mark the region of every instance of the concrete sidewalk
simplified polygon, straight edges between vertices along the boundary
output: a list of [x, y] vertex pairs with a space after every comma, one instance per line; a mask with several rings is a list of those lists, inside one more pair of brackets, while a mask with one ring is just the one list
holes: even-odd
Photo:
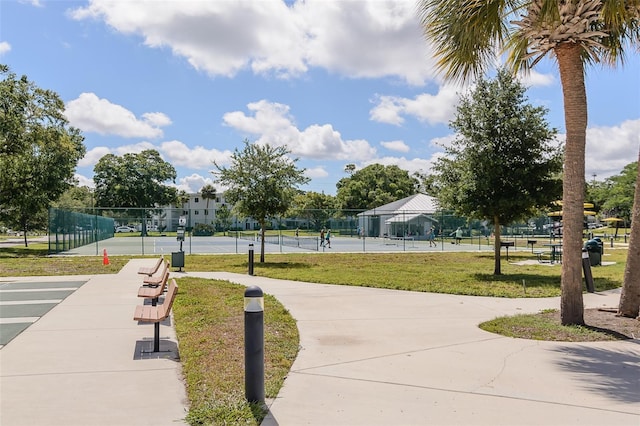
[[[600, 343], [556, 343], [507, 338], [482, 331], [477, 326], [480, 322], [504, 315], [530, 312], [559, 307], [559, 299], [506, 299], [409, 292], [379, 289], [303, 283], [224, 273], [190, 273], [186, 275], [230, 280], [244, 285], [256, 285], [282, 302], [296, 319], [300, 334], [301, 350], [279, 395], [270, 405], [270, 415], [262, 425], [581, 425], [639, 425], [640, 421], [640, 345], [638, 340]], [[584, 294], [586, 307], [618, 306], [619, 292]]]
[[143, 279], [136, 273], [139, 267], [151, 263], [149, 259], [131, 260], [117, 275], [96, 275], [29, 327], [0, 350], [0, 424], [4, 426], [87, 425], [183, 425], [187, 403], [174, 332], [170, 322], [161, 325], [161, 338], [169, 338], [160, 348], [172, 350], [159, 356], [141, 354], [141, 349], [152, 350], [154, 330], [152, 324], [138, 324], [133, 318], [135, 306], [143, 301], [136, 296]]
[[[503, 299], [422, 293], [295, 282], [227, 273], [172, 273], [172, 277], [190, 276], [223, 279], [245, 285], [257, 285], [280, 300], [297, 320], [302, 347], [280, 394], [271, 402], [265, 425], [513, 425], [640, 425], [640, 349], [639, 340], [601, 343], [555, 343], [506, 338], [478, 330], [477, 323], [502, 315], [530, 312], [559, 307], [559, 299]], [[160, 328], [164, 347], [171, 350], [165, 358], [140, 357], [140, 347], [152, 345], [153, 326], [132, 321], [137, 290], [142, 280], [136, 270], [152, 262], [148, 258], [130, 261], [119, 274], [94, 277], [0, 350], [0, 422], [3, 426], [26, 425], [183, 425], [187, 404], [173, 328], [167, 323]], [[584, 295], [586, 307], [618, 306], [619, 292]]]

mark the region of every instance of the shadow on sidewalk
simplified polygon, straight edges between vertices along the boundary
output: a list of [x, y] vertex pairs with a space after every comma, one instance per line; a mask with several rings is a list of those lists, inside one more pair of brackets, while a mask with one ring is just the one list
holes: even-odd
[[[560, 347], [554, 351], [561, 353], [562, 357], [557, 363], [562, 368], [574, 373], [581, 373], [585, 388], [590, 391], [600, 393], [609, 398], [628, 403], [640, 403], [640, 359], [636, 351], [628, 350], [597, 348], [585, 346]], [[629, 343], [640, 347], [640, 340], [628, 340]]]

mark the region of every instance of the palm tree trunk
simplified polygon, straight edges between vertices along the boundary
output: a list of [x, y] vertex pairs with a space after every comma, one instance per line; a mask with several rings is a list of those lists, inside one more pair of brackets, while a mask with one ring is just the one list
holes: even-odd
[[494, 217], [494, 275], [501, 275], [501, 228], [499, 219], [496, 217]]
[[581, 47], [571, 43], [563, 43], [555, 49], [562, 84], [564, 104], [566, 133], [563, 187], [563, 258], [561, 282], [561, 321], [563, 325], [584, 325], [584, 308], [582, 294], [582, 253], [585, 177], [585, 154], [587, 115], [587, 104], [584, 80], [584, 66], [581, 56]]
[[633, 318], [638, 317], [640, 313], [640, 153], [639, 151], [638, 172], [636, 182], [632, 215], [631, 232], [629, 244], [629, 248], [625, 270], [622, 289], [618, 311], [618, 315]]

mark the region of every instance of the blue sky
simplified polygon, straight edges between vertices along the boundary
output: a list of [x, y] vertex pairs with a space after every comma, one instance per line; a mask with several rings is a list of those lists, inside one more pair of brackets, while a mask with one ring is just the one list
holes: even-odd
[[[213, 161], [226, 166], [232, 152], [245, 138], [257, 143], [286, 144], [311, 181], [301, 189], [335, 194], [337, 181], [345, 176], [344, 165], [354, 163], [359, 169], [373, 163], [394, 164], [406, 170], [429, 173], [432, 161], [444, 152], [442, 146], [454, 137], [447, 124], [454, 116], [458, 95], [469, 88], [446, 83], [436, 74], [431, 51], [420, 33], [413, 0], [309, 0], [302, 2], [236, 0], [92, 1], [0, 0], [0, 62], [9, 65], [14, 74], [26, 75], [40, 87], [56, 91], [66, 104], [66, 114], [72, 125], [82, 130], [88, 152], [77, 168], [79, 183], [92, 186], [93, 167], [102, 155], [155, 149], [178, 170], [177, 186], [192, 193], [213, 180]], [[587, 69], [587, 92], [589, 107], [586, 172], [588, 180], [603, 180], [637, 159], [640, 146], [640, 59], [637, 50], [629, 49], [626, 65], [615, 69], [597, 66]], [[549, 108], [548, 120], [563, 138], [564, 124], [561, 88], [555, 63], [547, 60], [523, 80], [531, 103]]]

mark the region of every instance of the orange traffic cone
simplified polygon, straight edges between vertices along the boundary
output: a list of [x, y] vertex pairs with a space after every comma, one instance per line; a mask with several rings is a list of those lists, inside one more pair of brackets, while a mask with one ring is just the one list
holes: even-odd
[[107, 254], [107, 250], [105, 248], [103, 251], [103, 265], [109, 265], [109, 259]]

